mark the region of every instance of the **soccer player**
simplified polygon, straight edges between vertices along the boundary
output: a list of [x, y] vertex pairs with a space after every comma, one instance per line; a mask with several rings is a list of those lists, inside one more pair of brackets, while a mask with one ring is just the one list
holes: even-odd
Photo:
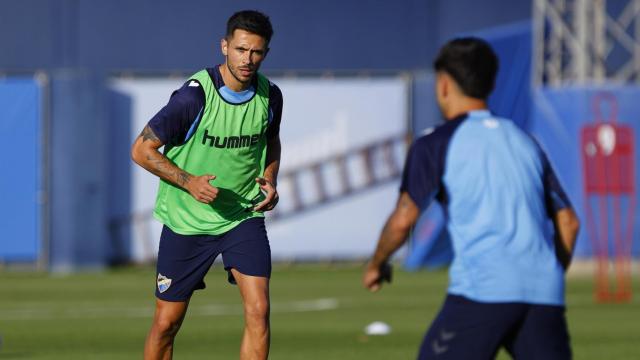
[[431, 133], [417, 139], [409, 149], [397, 204], [382, 230], [376, 250], [363, 275], [363, 285], [374, 292], [381, 287], [381, 269], [392, 253], [402, 245], [420, 213], [434, 199], [443, 204], [447, 215], [447, 225], [454, 251], [454, 258], [449, 273], [448, 293], [443, 306], [424, 337], [419, 353], [419, 359], [492, 359], [502, 345], [516, 359], [570, 359], [571, 353], [564, 304], [564, 274], [569, 264], [579, 226], [579, 222], [544, 153], [535, 141], [509, 120], [497, 117], [487, 110], [487, 99], [493, 88], [498, 66], [497, 56], [485, 41], [475, 38], [461, 38], [450, 41], [440, 51], [435, 61], [437, 101], [446, 122]]
[[282, 108], [282, 95], [279, 89], [258, 71], [269, 50], [268, 46], [273, 33], [269, 17], [257, 11], [239, 11], [229, 18], [225, 37], [221, 41], [221, 51], [225, 58], [224, 63], [198, 72], [186, 81], [182, 87], [173, 93], [167, 105], [151, 119], [133, 145], [132, 157], [135, 162], [161, 179], [153, 215], [164, 224], [160, 241], [157, 266], [156, 308], [152, 326], [146, 340], [144, 359], [168, 359], [172, 357], [174, 340], [184, 318], [193, 291], [206, 287], [203, 280], [215, 258], [221, 253], [229, 282], [238, 285], [244, 308], [245, 327], [240, 352], [240, 359], [267, 359], [270, 340], [269, 313], [269, 281], [271, 270], [271, 258], [263, 212], [273, 209], [279, 199], [276, 188], [281, 149], [279, 131]]

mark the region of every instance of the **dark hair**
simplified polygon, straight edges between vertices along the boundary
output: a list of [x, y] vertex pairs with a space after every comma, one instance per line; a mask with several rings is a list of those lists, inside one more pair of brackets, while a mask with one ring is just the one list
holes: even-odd
[[236, 29], [244, 30], [260, 36], [266, 39], [267, 43], [269, 43], [273, 34], [272, 26], [268, 16], [260, 12], [252, 10], [245, 10], [234, 13], [229, 19], [227, 23], [226, 37], [230, 39]]
[[466, 38], [458, 38], [450, 41], [442, 47], [434, 63], [434, 67], [437, 72], [443, 71], [450, 75], [456, 82], [464, 93], [466, 95], [474, 98], [487, 99], [494, 87], [496, 75], [498, 70], [498, 58], [490, 46], [487, 42], [478, 38], [468, 37]]

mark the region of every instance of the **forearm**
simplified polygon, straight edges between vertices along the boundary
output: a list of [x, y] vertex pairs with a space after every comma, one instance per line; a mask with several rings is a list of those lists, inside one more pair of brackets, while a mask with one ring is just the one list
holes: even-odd
[[382, 231], [375, 251], [370, 263], [370, 266], [378, 268], [392, 256], [405, 242], [409, 234], [410, 229], [409, 227], [397, 226], [395, 217], [398, 215], [394, 213], [387, 221]]
[[569, 208], [563, 209], [557, 212], [554, 221], [556, 236], [556, 252], [558, 259], [565, 269], [569, 267], [572, 257], [578, 232], [579, 232], [579, 221], [572, 209]]
[[266, 164], [263, 176], [266, 180], [270, 182], [275, 186], [277, 185], [277, 177], [279, 169], [281, 153], [281, 146], [279, 138], [268, 143], [267, 148], [266, 160]]
[[132, 148], [131, 154], [132, 160], [145, 169], [161, 178], [162, 179], [180, 187], [185, 188], [192, 175], [178, 167], [165, 156], [157, 150], [163, 145], [148, 125], [146, 126], [136, 140]]
[[192, 175], [178, 167], [165, 156], [158, 151], [149, 149], [150, 150], [145, 151], [140, 162], [135, 161], [141, 166], [150, 172], [156, 175], [162, 179], [180, 187], [186, 189], [186, 185], [192, 177]]
[[419, 210], [413, 201], [406, 192], [402, 192], [399, 198], [395, 209], [385, 224], [380, 236], [375, 252], [370, 262], [370, 266], [377, 268], [379, 267], [390, 258], [392, 254], [404, 244], [408, 236], [411, 229], [415, 224], [419, 215]]

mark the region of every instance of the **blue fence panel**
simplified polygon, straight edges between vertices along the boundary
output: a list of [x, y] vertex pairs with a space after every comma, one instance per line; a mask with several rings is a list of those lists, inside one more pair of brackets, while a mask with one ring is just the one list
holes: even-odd
[[129, 148], [129, 139], [110, 139], [110, 128], [117, 126], [111, 123], [121, 119], [110, 119], [105, 102], [106, 95], [103, 78], [82, 72], [66, 71], [51, 72], [51, 175], [51, 203], [49, 261], [49, 269], [55, 272], [64, 272], [82, 268], [101, 268], [106, 265], [111, 246], [108, 242], [108, 217], [109, 197], [121, 197], [120, 193], [109, 193], [108, 152], [111, 147]]
[[0, 261], [10, 262], [17, 261], [34, 261], [39, 258], [41, 247], [41, 206], [39, 202], [41, 166], [41, 86], [32, 78], [8, 78], [0, 81], [0, 153], [0, 168], [2, 172], [0, 179], [0, 198], [2, 202], [0, 209]]
[[530, 72], [532, 55], [531, 30], [531, 25], [530, 21], [526, 21], [498, 27], [474, 35], [483, 38], [489, 42], [498, 56], [500, 64], [495, 88], [489, 100], [489, 108], [498, 115], [511, 119], [522, 128], [526, 128], [530, 114], [531, 101], [530, 80]]
[[[580, 142], [581, 129], [588, 125], [593, 125], [598, 121], [609, 121], [614, 116], [617, 123], [631, 127], [637, 141], [640, 127], [637, 117], [639, 107], [637, 99], [640, 98], [640, 87], [601, 87], [597, 88], [549, 89], [539, 89], [534, 94], [534, 103], [530, 129], [546, 151], [559, 178], [582, 222], [582, 228], [576, 244], [576, 257], [590, 257], [594, 254], [589, 234], [591, 225], [586, 210], [582, 157], [583, 146]], [[640, 241], [638, 241], [638, 229], [633, 225], [640, 220], [637, 208], [631, 209], [629, 199], [621, 199], [621, 214], [620, 225], [623, 229], [630, 225], [632, 229], [632, 238], [635, 242], [632, 249], [633, 256], [640, 257]], [[608, 226], [610, 237], [614, 232], [612, 228], [615, 224], [613, 218], [616, 213], [610, 200], [608, 206], [603, 210], [607, 217], [601, 217], [597, 204], [592, 204], [594, 226]], [[596, 98], [605, 92], [616, 104], [617, 110], [614, 114], [610, 104], [596, 104]], [[638, 146], [636, 144], [633, 161], [636, 171], [635, 183], [636, 195], [635, 205], [639, 203], [637, 197], [638, 181], [637, 172], [639, 168]], [[627, 218], [629, 212], [635, 212], [635, 219], [630, 224]]]

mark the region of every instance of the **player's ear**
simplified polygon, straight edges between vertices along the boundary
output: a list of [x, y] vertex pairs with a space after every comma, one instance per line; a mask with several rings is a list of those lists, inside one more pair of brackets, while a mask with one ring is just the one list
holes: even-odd
[[442, 99], [447, 96], [446, 95], [448, 91], [448, 86], [446, 77], [444, 73], [439, 71], [436, 75], [436, 94], [438, 98]]
[[222, 38], [220, 43], [221, 47], [222, 54], [225, 56], [227, 56], [228, 52], [228, 43], [226, 39], [227, 38]]
[[453, 78], [449, 74], [445, 72], [444, 74], [443, 72], [443, 96], [444, 98], [448, 98], [454, 91], [457, 85], [456, 84]]

